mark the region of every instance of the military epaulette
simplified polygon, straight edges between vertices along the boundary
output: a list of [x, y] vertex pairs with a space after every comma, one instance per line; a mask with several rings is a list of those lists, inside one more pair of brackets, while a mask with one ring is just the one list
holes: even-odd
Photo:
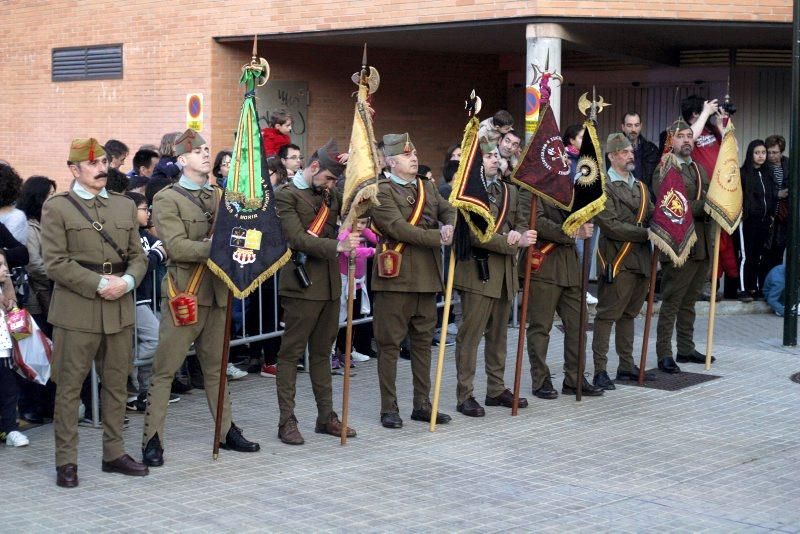
[[279, 184], [273, 189], [277, 194], [277, 192], [287, 188], [290, 183], [291, 182], [285, 182], [281, 184]]

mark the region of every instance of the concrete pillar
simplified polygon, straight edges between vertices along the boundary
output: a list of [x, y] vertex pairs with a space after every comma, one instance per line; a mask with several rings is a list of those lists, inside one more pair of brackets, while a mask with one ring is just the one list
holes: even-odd
[[[533, 63], [543, 69], [549, 53], [549, 70], [561, 73], [561, 59], [562, 41], [566, 35], [564, 29], [558, 24], [548, 23], [544, 24], [528, 24], [526, 28], [527, 51], [526, 64], [526, 86], [532, 86], [534, 79]], [[558, 81], [550, 84], [551, 92], [550, 107], [552, 108], [556, 121], [560, 128], [561, 87]], [[526, 141], [530, 139], [531, 134], [526, 132]]]

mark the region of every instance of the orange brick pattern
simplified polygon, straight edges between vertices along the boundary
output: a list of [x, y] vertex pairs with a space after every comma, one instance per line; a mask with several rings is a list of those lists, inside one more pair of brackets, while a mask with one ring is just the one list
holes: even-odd
[[[205, 134], [215, 150], [235, 127], [241, 93], [237, 86], [239, 67], [250, 58], [248, 46], [217, 44], [212, 37], [258, 33], [295, 32], [537, 16], [580, 16], [718, 20], [722, 13], [727, 20], [791, 22], [791, 3], [787, 0], [715, 0], [683, 5], [645, 0], [635, 3], [592, 0], [438, 0], [300, 1], [296, 2], [237, 0], [200, 3], [190, 0], [113, 2], [109, 0], [9, 0], [0, 2], [3, 29], [0, 38], [0, 159], [11, 161], [24, 177], [39, 172], [66, 184], [65, 159], [70, 138], [91, 135], [103, 141], [116, 136], [135, 150], [142, 143], [157, 143], [164, 132], [185, 128], [185, 98], [188, 91], [205, 94]], [[472, 84], [479, 84], [487, 112], [505, 104], [505, 78], [497, 76], [499, 58], [491, 56], [440, 56], [410, 52], [402, 53], [374, 50], [370, 59], [380, 67], [384, 84], [376, 99], [378, 132], [408, 130], [417, 138], [423, 162], [436, 168], [449, 141], [459, 139], [463, 123], [461, 100]], [[317, 146], [333, 135], [345, 146], [352, 114], [352, 86], [347, 78], [359, 56], [357, 49], [274, 46], [261, 52], [271, 62], [275, 79], [309, 81], [312, 101], [309, 110], [309, 146]], [[124, 43], [124, 80], [51, 83], [50, 60], [52, 47]]]

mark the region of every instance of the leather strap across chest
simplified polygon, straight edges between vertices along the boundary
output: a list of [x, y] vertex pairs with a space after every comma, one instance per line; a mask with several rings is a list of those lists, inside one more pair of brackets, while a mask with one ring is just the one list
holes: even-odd
[[94, 220], [83, 205], [70, 194], [67, 194], [66, 197], [82, 215], [109, 245], [113, 248], [120, 258], [127, 262], [128, 258], [127, 252], [118, 245], [111, 236], [104, 228], [102, 223]]

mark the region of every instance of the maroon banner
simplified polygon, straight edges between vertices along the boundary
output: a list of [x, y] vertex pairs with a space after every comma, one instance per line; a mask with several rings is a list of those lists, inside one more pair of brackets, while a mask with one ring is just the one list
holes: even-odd
[[559, 133], [552, 110], [547, 102], [543, 101], [544, 109], [540, 114], [542, 118], [530, 142], [525, 149], [520, 162], [511, 177], [511, 181], [564, 210], [570, 211], [573, 203], [574, 190], [569, 161], [565, 146]]
[[669, 256], [671, 260], [676, 266], [680, 266], [685, 262], [696, 239], [690, 200], [686, 196], [686, 188], [679, 170], [679, 165], [674, 155], [669, 154], [662, 161], [665, 170], [661, 172], [664, 176], [656, 196], [655, 210], [651, 219], [649, 233], [650, 240], [663, 252]]

